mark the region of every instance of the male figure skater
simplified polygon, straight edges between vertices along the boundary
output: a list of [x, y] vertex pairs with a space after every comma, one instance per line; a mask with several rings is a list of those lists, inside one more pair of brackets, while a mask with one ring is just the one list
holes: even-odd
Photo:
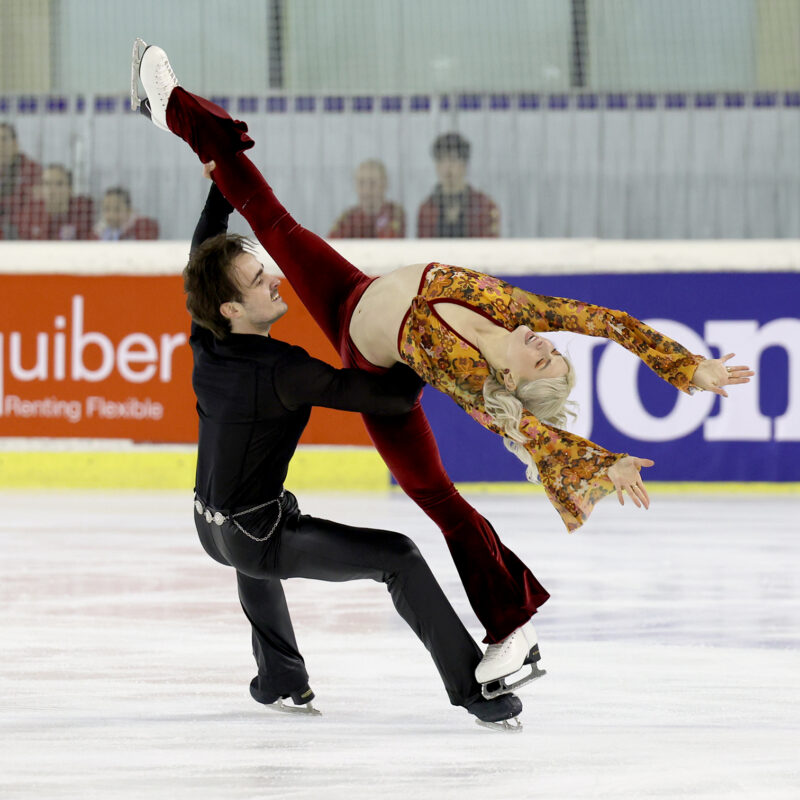
[[[303, 658], [298, 650], [280, 579], [294, 577], [339, 581], [369, 578], [386, 584], [397, 610], [430, 651], [452, 704], [463, 706], [486, 727], [518, 730], [522, 703], [511, 693], [487, 701], [473, 675], [482, 653], [456, 615], [414, 543], [403, 534], [348, 526], [301, 514], [295, 497], [283, 487], [291, 458], [314, 405], [379, 414], [402, 414], [414, 405], [423, 383], [404, 365], [378, 376], [352, 369], [337, 369], [270, 335], [272, 327], [288, 309], [279, 292], [280, 278], [267, 276], [243, 238], [225, 233], [231, 207], [213, 183], [193, 239], [191, 258], [183, 273], [187, 304], [192, 317], [193, 382], [199, 418], [198, 462], [196, 479], [195, 522], [202, 545], [213, 559], [236, 568], [240, 602], [251, 624], [258, 673], [249, 687], [254, 700], [279, 709], [315, 713]], [[291, 696], [294, 706], [281, 702]]]

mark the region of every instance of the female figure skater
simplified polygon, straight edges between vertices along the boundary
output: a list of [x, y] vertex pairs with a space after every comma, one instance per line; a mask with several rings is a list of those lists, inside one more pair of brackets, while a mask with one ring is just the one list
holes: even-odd
[[[567, 397], [574, 380], [570, 363], [537, 333], [549, 330], [569, 330], [619, 341], [679, 390], [690, 392], [692, 386], [724, 394], [724, 385], [748, 382], [748, 367], [725, 367], [730, 356], [706, 360], [626, 314], [576, 301], [535, 295], [474, 271], [440, 264], [414, 265], [372, 280], [291, 217], [243, 151], [253, 146], [245, 123], [232, 120], [222, 108], [180, 88], [163, 49], [148, 46], [140, 56], [134, 45], [134, 63], [146, 92], [145, 108], [155, 125], [182, 137], [200, 157], [225, 197], [243, 216], [342, 357], [344, 365], [376, 372], [402, 360], [430, 384], [447, 393], [482, 425], [508, 438], [514, 451], [529, 464], [529, 477], [536, 471], [548, 495], [570, 531], [580, 527], [600, 498], [615, 490], [621, 504], [626, 491], [637, 507], [650, 505], [639, 471], [653, 461], [611, 452], [555, 426], [565, 422]], [[523, 563], [501, 543], [493, 527], [459, 496], [442, 467], [435, 441], [419, 404], [408, 414], [395, 417], [364, 416], [369, 434], [400, 485], [441, 528], [475, 613], [486, 627], [489, 647], [475, 674], [487, 697], [516, 688], [542, 674], [535, 666], [540, 654], [530, 617], [549, 596]], [[503, 679], [529, 663], [532, 673], [510, 686]], [[214, 258], [215, 239], [202, 246]]]

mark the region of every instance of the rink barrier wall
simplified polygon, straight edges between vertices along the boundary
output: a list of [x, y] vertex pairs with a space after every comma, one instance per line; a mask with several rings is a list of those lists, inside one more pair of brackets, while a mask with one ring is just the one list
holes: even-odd
[[[692, 240], [619, 240], [579, 238], [575, 239], [432, 239], [330, 240], [329, 244], [342, 255], [370, 275], [384, 274], [404, 265], [437, 261], [471, 267], [497, 275], [565, 275], [603, 273], [700, 272], [707, 271], [800, 271], [800, 239]], [[188, 257], [189, 241], [93, 242], [38, 242], [0, 241], [0, 274], [133, 275], [179, 275]], [[271, 274], [282, 274], [274, 262], [258, 244], [256, 253]]]
[[[676, 393], [652, 375], [640, 376], [641, 405], [621, 412], [608, 407], [609, 391], [619, 405], [619, 381], [628, 380], [637, 398], [636, 373], [618, 360], [627, 353], [582, 336], [565, 345], [584, 376], [575, 390], [585, 412], [572, 429], [615, 451], [655, 457], [648, 484], [664, 481], [740, 485], [754, 480], [794, 485], [800, 475], [798, 411], [800, 396], [796, 298], [800, 295], [800, 241], [400, 240], [339, 240], [333, 246], [372, 275], [404, 264], [437, 260], [474, 267], [540, 293], [583, 298], [628, 310], [654, 323], [699, 352], [724, 344], [732, 330], [738, 351], [751, 345], [756, 361], [764, 348], [782, 354], [765, 361], [760, 390], [739, 391], [726, 403], [724, 421], [700, 407], [711, 397], [678, 398], [680, 406], [669, 410]], [[188, 242], [80, 243], [0, 242], [0, 296], [5, 302], [0, 324], [0, 456], [5, 464], [1, 485], [184, 486], [191, 481], [193, 459], [176, 451], [145, 455], [134, 449], [118, 453], [117, 442], [185, 446], [195, 443], [197, 421], [190, 385], [191, 359], [180, 275], [188, 249]], [[323, 448], [313, 455], [298, 455], [292, 474], [297, 486], [383, 488], [390, 477], [373, 451], [359, 415], [315, 408], [300, 446]], [[448, 399], [428, 387], [422, 399], [452, 478], [460, 485], [523, 485], [520, 464], [491, 436], [458, 411]], [[291, 310], [276, 326], [276, 335], [335, 365], [340, 360], [286, 283], [281, 288]], [[25, 456], [20, 445], [41, 436], [62, 443], [103, 440], [113, 443], [101, 460], [97, 445], [83, 459], [35, 447]], [[662, 423], [666, 436], [636, 438], [630, 419], [658, 427], [664, 414], [681, 420], [689, 402], [692, 410], [681, 439], [674, 439], [671, 420]], [[35, 304], [7, 300], [35, 297]], [[275, 265], [261, 252], [268, 271]], [[373, 455], [354, 455], [359, 447]]]

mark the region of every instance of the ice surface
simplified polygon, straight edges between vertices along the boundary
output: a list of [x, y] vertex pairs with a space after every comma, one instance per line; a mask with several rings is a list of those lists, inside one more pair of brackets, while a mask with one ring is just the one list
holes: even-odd
[[[285, 588], [322, 717], [304, 718], [270, 712], [249, 699], [248, 684], [254, 673], [247, 622], [238, 605], [233, 571], [207, 558], [195, 536], [189, 493], [0, 493], [0, 798], [55, 800], [98, 798], [502, 798], [631, 798], [800, 798], [800, 581], [800, 499], [790, 496], [655, 496], [649, 513], [603, 501], [584, 530], [567, 536], [542, 495], [476, 495], [472, 499], [553, 594], [535, 619], [547, 676], [522, 690], [524, 733], [502, 736], [477, 727], [464, 710], [449, 705], [429, 656], [396, 614], [382, 585], [366, 581], [334, 585], [294, 579]], [[482, 637], [439, 533], [403, 495], [299, 495], [302, 510], [344, 522], [399, 530], [415, 538], [472, 634]]]

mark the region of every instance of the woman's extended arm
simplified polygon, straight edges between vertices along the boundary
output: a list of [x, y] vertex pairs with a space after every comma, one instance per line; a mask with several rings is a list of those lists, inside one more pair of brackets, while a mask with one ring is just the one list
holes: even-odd
[[515, 326], [527, 325], [536, 332], [564, 330], [613, 340], [637, 356], [662, 378], [680, 390], [689, 393], [693, 377], [699, 364], [705, 360], [703, 356], [692, 354], [679, 343], [625, 312], [565, 298], [537, 295], [518, 289], [514, 289]]
[[693, 354], [677, 342], [664, 335], [627, 313], [571, 299], [535, 294], [516, 287], [500, 279], [467, 269], [459, 268], [459, 276], [465, 277], [461, 290], [472, 307], [509, 331], [525, 325], [535, 332], [568, 331], [610, 339], [618, 343], [640, 358], [661, 377], [682, 391], [689, 393], [695, 369], [705, 358]]
[[[691, 394], [695, 388], [714, 392], [727, 398], [723, 386], [750, 382], [748, 378], [755, 374], [746, 366], [727, 366], [726, 362], [733, 357], [732, 353], [717, 359], [709, 359], [691, 353], [679, 343], [625, 312], [569, 299], [524, 293], [529, 300], [519, 312], [519, 324], [527, 324], [532, 330], [541, 331], [568, 330], [587, 335], [607, 338], [618, 343], [637, 356], [658, 375], [681, 391]], [[515, 288], [514, 292], [524, 292]]]

